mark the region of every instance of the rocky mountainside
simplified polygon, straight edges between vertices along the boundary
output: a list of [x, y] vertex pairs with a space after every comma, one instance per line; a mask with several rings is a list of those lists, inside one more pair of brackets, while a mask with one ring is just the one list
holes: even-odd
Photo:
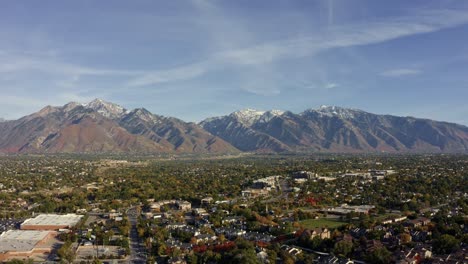
[[97, 99], [87, 104], [69, 103], [61, 107], [48, 106], [37, 112], [19, 119], [0, 123], [0, 152], [5, 153], [101, 153], [110, 152], [114, 153], [123, 152], [160, 153], [182, 152], [186, 153], [233, 152], [238, 151], [224, 140], [212, 135], [193, 123], [187, 123], [174, 118], [167, 118], [151, 114], [140, 109], [129, 111], [118, 105]]
[[123, 115], [119, 120], [119, 124], [128, 131], [134, 135], [139, 135], [161, 144], [169, 144], [174, 151], [186, 153], [194, 153], [213, 152], [218, 153], [239, 151], [231, 145], [220, 138], [213, 135], [194, 123], [188, 123], [176, 118], [159, 116], [151, 113], [147, 110], [143, 108], [137, 108]]
[[40, 111], [16, 120], [0, 120], [0, 153], [109, 153], [128, 152], [151, 153], [231, 153], [240, 151], [263, 152], [386, 152], [394, 153], [399, 152], [468, 153], [468, 127], [456, 124], [416, 118], [372, 114], [361, 110], [322, 106], [318, 109], [310, 109], [298, 114], [281, 110], [261, 111], [250, 109], [238, 111], [225, 116], [209, 118], [198, 124], [183, 121], [176, 118], [156, 115], [143, 108], [128, 110], [116, 104], [97, 99], [85, 104], [72, 102], [60, 107], [47, 106]]
[[401, 117], [386, 115], [378, 115], [365, 112], [361, 110], [322, 106], [318, 109], [310, 109], [298, 114], [274, 110], [265, 112], [250, 109], [236, 112], [226, 116], [211, 118], [203, 121], [199, 124], [209, 132], [224, 139], [242, 151], [263, 151], [276, 152], [287, 151], [300, 152], [304, 151], [339, 152], [440, 152], [463, 153], [468, 152], [468, 127], [455, 124], [411, 117]]

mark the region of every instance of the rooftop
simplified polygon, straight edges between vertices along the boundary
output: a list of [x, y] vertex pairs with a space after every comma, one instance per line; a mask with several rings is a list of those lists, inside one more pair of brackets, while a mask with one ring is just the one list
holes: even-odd
[[10, 230], [0, 235], [0, 253], [4, 252], [15, 251], [31, 251], [35, 247], [37, 243], [43, 240], [48, 235], [50, 231], [21, 230]]
[[51, 214], [41, 214], [37, 216], [38, 217], [28, 219], [23, 222], [21, 226], [26, 226], [24, 225], [33, 226], [67, 226], [71, 227], [76, 225], [81, 219], [83, 217], [82, 215], [70, 214], [63, 215]]

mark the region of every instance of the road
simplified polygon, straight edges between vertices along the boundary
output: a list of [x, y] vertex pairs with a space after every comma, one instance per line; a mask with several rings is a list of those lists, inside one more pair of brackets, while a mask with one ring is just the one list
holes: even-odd
[[138, 263], [142, 264], [146, 263], [146, 250], [142, 245], [138, 236], [137, 228], [138, 214], [136, 207], [131, 207], [127, 212], [128, 218], [131, 225], [130, 233], [129, 237], [130, 241], [130, 248], [131, 252], [129, 258], [128, 263]]
[[284, 178], [281, 178], [278, 183], [278, 184], [280, 195], [274, 196], [268, 199], [263, 200], [260, 202], [265, 203], [270, 203], [275, 202], [278, 200], [287, 200], [289, 194], [292, 190], [293, 189], [289, 186], [288, 179]]

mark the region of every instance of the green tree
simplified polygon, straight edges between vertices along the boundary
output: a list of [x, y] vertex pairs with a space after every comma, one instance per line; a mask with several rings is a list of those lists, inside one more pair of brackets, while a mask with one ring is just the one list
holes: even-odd
[[342, 241], [335, 243], [333, 251], [334, 254], [345, 257], [347, 256], [352, 252], [353, 246], [352, 242], [342, 240]]
[[435, 252], [439, 254], [448, 254], [455, 251], [459, 249], [460, 245], [460, 241], [453, 236], [452, 235], [444, 234], [438, 239], [434, 240], [433, 247]]
[[57, 254], [62, 261], [66, 261], [68, 263], [72, 263], [76, 256], [74, 250], [73, 252], [72, 243], [70, 242], [66, 242], [57, 252]]
[[368, 255], [367, 256], [366, 260], [371, 263], [380, 264], [384, 264], [391, 263], [391, 252], [390, 252], [384, 247], [380, 247], [382, 248], [377, 248]]

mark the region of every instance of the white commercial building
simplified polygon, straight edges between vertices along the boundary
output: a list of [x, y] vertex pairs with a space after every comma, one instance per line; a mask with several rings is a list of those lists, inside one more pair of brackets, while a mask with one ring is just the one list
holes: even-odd
[[21, 230], [55, 230], [71, 228], [77, 225], [83, 217], [82, 215], [70, 214], [63, 215], [53, 214], [41, 214], [36, 217], [25, 220], [21, 225]]
[[48, 239], [55, 235], [55, 232], [47, 231], [25, 230], [10, 230], [0, 235], [0, 261], [3, 261], [9, 258], [16, 257], [28, 257], [36, 253], [45, 253], [50, 252], [51, 248], [45, 245]]

